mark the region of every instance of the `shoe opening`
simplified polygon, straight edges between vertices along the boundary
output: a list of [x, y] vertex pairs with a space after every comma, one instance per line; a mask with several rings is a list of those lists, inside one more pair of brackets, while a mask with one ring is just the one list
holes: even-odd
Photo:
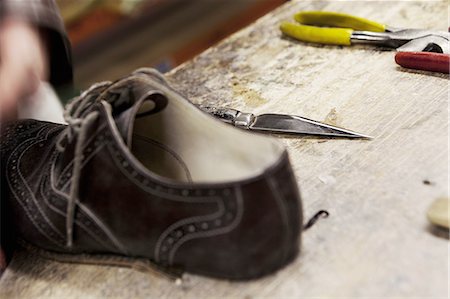
[[177, 93], [164, 85], [157, 88], [167, 99], [167, 103], [164, 108], [149, 114], [149, 104], [142, 104], [134, 121], [131, 140], [129, 146], [133, 155], [150, 171], [159, 175], [176, 181], [202, 183], [221, 183], [252, 178], [262, 173], [276, 162], [284, 151], [284, 147], [274, 139], [232, 127], [217, 120], [201, 111]]

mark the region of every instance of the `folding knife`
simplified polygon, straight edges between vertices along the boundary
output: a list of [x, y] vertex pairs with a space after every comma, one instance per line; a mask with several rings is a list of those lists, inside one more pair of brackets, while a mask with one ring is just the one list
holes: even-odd
[[203, 111], [225, 122], [233, 125], [239, 128], [248, 130], [279, 134], [295, 134], [319, 136], [329, 137], [352, 138], [358, 138], [371, 139], [372, 137], [345, 129], [323, 123], [302, 117], [293, 115], [277, 114], [269, 114], [255, 115], [251, 113], [245, 113], [238, 110], [227, 108], [222, 108], [207, 106], [197, 106]]

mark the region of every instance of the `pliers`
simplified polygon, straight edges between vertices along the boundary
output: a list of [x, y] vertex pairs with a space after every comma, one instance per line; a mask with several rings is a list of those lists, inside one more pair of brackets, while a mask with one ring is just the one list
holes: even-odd
[[415, 54], [408, 53], [396, 55], [396, 62], [405, 67], [449, 73], [450, 35], [448, 32], [419, 29], [408, 29], [396, 28], [362, 18], [346, 14], [333, 12], [311, 11], [304, 11], [293, 15], [297, 23], [283, 22], [280, 27], [283, 33], [289, 36], [305, 42], [339, 45], [364, 44], [371, 44], [385, 47], [394, 48], [400, 52], [414, 52]]

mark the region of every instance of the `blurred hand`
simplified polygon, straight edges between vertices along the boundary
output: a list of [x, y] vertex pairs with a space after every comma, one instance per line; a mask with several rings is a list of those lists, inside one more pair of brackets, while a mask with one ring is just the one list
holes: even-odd
[[15, 120], [17, 113], [17, 106], [19, 102], [26, 101], [29, 95], [36, 91], [41, 80], [46, 80], [48, 75], [48, 59], [45, 47], [40, 37], [38, 30], [27, 23], [17, 19], [7, 18], [0, 23], [0, 121]]

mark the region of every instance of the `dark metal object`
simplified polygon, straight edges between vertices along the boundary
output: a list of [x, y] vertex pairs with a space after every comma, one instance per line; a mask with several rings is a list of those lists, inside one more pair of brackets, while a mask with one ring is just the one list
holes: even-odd
[[324, 210], [321, 210], [318, 212], [304, 225], [303, 230], [304, 231], [309, 229], [310, 228], [320, 219], [328, 218], [329, 216], [329, 212]]

